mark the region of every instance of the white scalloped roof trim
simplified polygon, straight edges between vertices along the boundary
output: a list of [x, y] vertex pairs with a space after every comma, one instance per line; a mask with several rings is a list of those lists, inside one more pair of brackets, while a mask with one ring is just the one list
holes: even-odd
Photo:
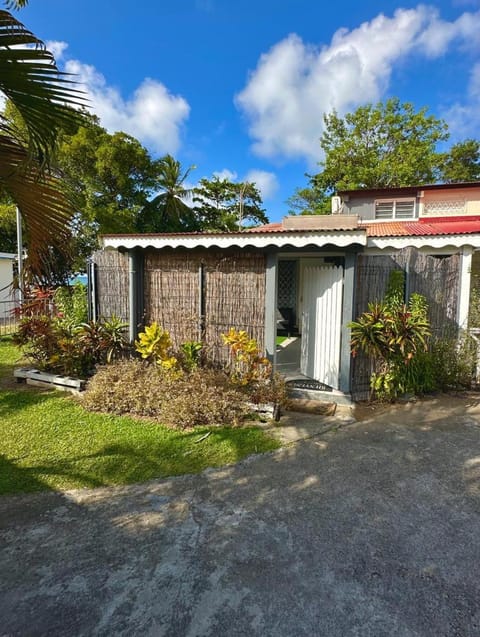
[[283, 233], [277, 235], [265, 234], [214, 235], [203, 235], [163, 236], [155, 237], [150, 235], [122, 236], [107, 235], [101, 239], [104, 248], [122, 248], [126, 249], [141, 248], [187, 248], [191, 249], [200, 247], [224, 249], [229, 248], [265, 248], [272, 247], [281, 248], [290, 247], [303, 248], [309, 246], [316, 246], [321, 247], [325, 246], [346, 247], [353, 245], [367, 246], [367, 239], [365, 230], [357, 231], [331, 232]]

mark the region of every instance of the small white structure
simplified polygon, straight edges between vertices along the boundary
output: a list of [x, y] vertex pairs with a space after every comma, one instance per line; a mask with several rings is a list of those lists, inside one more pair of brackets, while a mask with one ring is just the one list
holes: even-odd
[[0, 324], [11, 321], [12, 311], [16, 305], [16, 295], [12, 288], [12, 284], [15, 272], [16, 255], [11, 253], [0, 252]]

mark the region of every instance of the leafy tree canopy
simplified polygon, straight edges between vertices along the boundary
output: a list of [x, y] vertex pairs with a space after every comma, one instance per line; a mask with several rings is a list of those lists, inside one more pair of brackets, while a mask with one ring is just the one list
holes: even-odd
[[325, 154], [321, 172], [314, 177], [320, 187], [326, 190], [345, 190], [359, 188], [384, 188], [431, 183], [435, 181], [437, 176], [438, 158], [436, 151], [436, 144], [447, 139], [448, 135], [446, 123], [428, 114], [426, 107], [417, 112], [411, 103], [401, 104], [397, 98], [393, 98], [384, 103], [363, 106], [341, 119], [335, 111], [325, 117], [325, 130], [319, 143]]
[[337, 191], [364, 188], [389, 188], [440, 182], [474, 181], [480, 178], [480, 149], [478, 141], [470, 140], [456, 144], [447, 152], [437, 152], [437, 145], [448, 140], [448, 128], [445, 122], [427, 113], [427, 107], [416, 111], [412, 104], [400, 102], [398, 98], [392, 98], [383, 103], [365, 105], [341, 118], [335, 111], [324, 116], [325, 130], [319, 142], [325, 156], [319, 173], [309, 177], [309, 187], [298, 189], [288, 203], [294, 212], [313, 214], [328, 213], [330, 209], [328, 198]]
[[261, 195], [255, 183], [245, 182], [234, 182], [214, 176], [211, 180], [204, 178], [200, 180], [198, 185], [193, 191], [194, 210], [199, 228], [215, 231], [232, 231], [246, 225], [257, 225], [269, 222], [263, 207]]
[[16, 253], [17, 249], [16, 211], [15, 205], [7, 201], [0, 203], [0, 252]]
[[469, 139], [455, 144], [450, 148], [449, 152], [443, 154], [442, 158], [442, 163], [440, 168], [441, 180], [446, 183], [469, 182], [474, 182], [480, 180], [480, 142], [472, 139]]
[[288, 213], [293, 215], [300, 214], [329, 214], [331, 210], [330, 198], [327, 195], [309, 175], [307, 175], [311, 180], [311, 187], [297, 188], [292, 196], [286, 202], [289, 207]]

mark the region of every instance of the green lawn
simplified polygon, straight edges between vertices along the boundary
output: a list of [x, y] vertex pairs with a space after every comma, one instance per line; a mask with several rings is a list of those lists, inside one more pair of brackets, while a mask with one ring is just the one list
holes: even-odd
[[[204, 428], [189, 432], [181, 432], [169, 429], [153, 422], [87, 412], [71, 397], [59, 392], [38, 390], [15, 385], [11, 379], [12, 368], [19, 357], [18, 352], [7, 339], [0, 340], [0, 494], [124, 484], [186, 473], [195, 473], [209, 467], [233, 463], [250, 454], [275, 449], [280, 445], [257, 428]], [[210, 430], [210, 435], [202, 441], [196, 442]]]

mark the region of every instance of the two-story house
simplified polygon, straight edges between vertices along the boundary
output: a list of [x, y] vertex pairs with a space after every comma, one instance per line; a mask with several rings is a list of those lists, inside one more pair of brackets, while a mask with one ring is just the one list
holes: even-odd
[[110, 235], [102, 237], [104, 249], [94, 256], [90, 277], [94, 313], [104, 315], [115, 313], [129, 322], [132, 340], [141, 325], [155, 320], [168, 329], [177, 345], [186, 340], [203, 340], [215, 360], [225, 359], [228, 351], [221, 345], [220, 334], [232, 327], [248, 331], [264, 348], [276, 367], [306, 391], [329, 390], [329, 397], [339, 401], [348, 395], [360, 396], [368, 380], [364, 371], [352, 366], [348, 323], [366, 309], [367, 303], [383, 297], [391, 270], [400, 268], [406, 272], [407, 294], [417, 290], [428, 298], [434, 332], [444, 334], [467, 326], [472, 271], [477, 269], [477, 252], [480, 248], [480, 183], [341, 192], [332, 199], [332, 215], [284, 217], [283, 221], [248, 230], [222, 233], [188, 233], [140, 235]]

